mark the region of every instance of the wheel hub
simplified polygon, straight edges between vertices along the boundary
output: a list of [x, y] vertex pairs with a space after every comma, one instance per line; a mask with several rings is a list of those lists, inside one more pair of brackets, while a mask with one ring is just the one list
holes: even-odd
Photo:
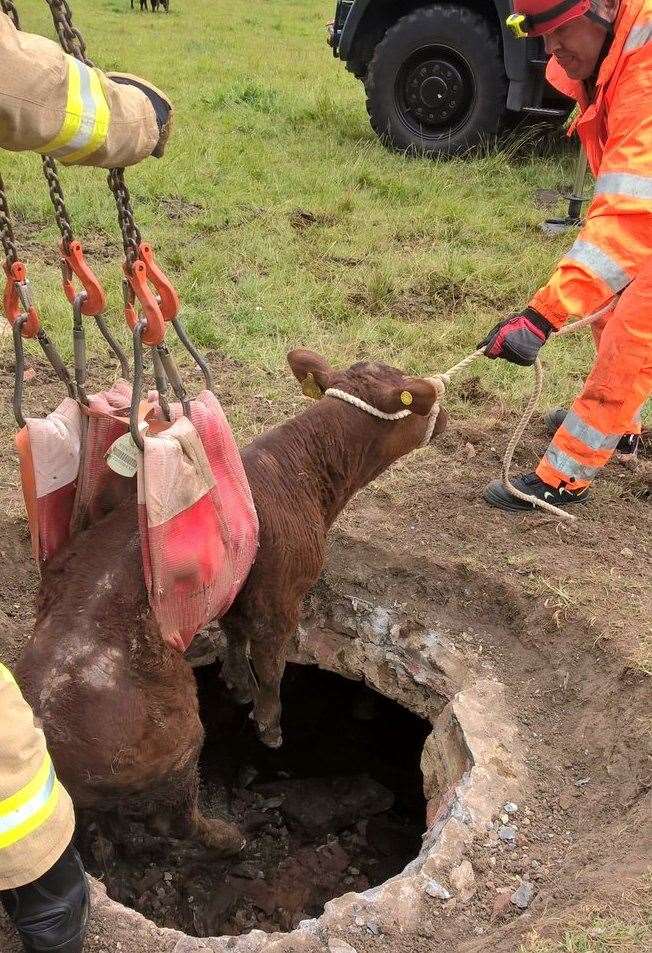
[[445, 60], [433, 58], [414, 66], [405, 78], [406, 106], [420, 121], [428, 125], [450, 124], [451, 120], [463, 107], [465, 99], [465, 83], [459, 69]]

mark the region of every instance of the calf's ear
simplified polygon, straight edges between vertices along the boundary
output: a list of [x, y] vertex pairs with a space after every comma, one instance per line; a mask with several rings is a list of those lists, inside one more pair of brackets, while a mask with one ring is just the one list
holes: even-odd
[[328, 388], [334, 372], [326, 360], [314, 352], [304, 349], [297, 349], [288, 353], [287, 360], [294, 375], [301, 384], [303, 393], [307, 396], [318, 400]]
[[430, 412], [437, 398], [437, 391], [434, 385], [424, 378], [405, 378], [402, 386], [394, 388], [391, 400], [395, 410], [408, 409], [414, 413], [426, 417]]

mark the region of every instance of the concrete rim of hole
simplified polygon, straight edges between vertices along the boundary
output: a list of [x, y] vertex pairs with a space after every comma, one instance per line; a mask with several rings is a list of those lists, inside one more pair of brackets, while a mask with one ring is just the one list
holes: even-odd
[[474, 841], [484, 837], [507, 801], [517, 802], [524, 788], [526, 767], [517, 727], [506, 702], [504, 685], [481, 664], [481, 648], [470, 635], [468, 649], [461, 651], [442, 630], [424, 626], [410, 618], [409, 603], [381, 606], [360, 596], [334, 591], [325, 578], [311, 598], [306, 617], [297, 633], [290, 661], [313, 665], [361, 681], [431, 722], [432, 730], [425, 742], [421, 764], [427, 805], [427, 828], [419, 855], [397, 876], [362, 893], [349, 893], [329, 901], [319, 919], [305, 920], [290, 933], [267, 933], [257, 930], [237, 936], [196, 938], [168, 928], [158, 928], [139, 913], [108, 898], [104, 886], [95, 880], [91, 883], [93, 905], [105, 920], [114, 921], [135, 934], [146, 925], [172, 953], [299, 953], [354, 953], [356, 935], [420, 931], [433, 912], [433, 906], [469, 901], [475, 890], [473, 869], [466, 855]]

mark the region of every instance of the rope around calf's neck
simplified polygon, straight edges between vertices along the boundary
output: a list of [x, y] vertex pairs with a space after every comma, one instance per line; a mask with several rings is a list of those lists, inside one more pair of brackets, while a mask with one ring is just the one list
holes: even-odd
[[[538, 357], [534, 364], [535, 381], [531, 395], [504, 453], [502, 464], [502, 482], [508, 492], [516, 498], [532, 504], [536, 508], [547, 511], [564, 520], [571, 522], [578, 520], [576, 516], [546, 501], [522, 492], [511, 482], [509, 474], [514, 454], [537, 407], [543, 388], [543, 370], [541, 362]], [[485, 348], [479, 348], [446, 371], [428, 379], [437, 389], [438, 395], [434, 405], [429, 426], [429, 435], [431, 438], [440, 408], [441, 401], [452, 378], [468, 367], [484, 354]], [[613, 298], [605, 306], [594, 313], [563, 326], [554, 334], [561, 335], [575, 332], [597, 321], [612, 309], [617, 299]]]

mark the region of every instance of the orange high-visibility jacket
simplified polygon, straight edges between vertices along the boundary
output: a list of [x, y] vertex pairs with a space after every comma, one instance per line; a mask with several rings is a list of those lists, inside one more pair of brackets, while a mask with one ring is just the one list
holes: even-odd
[[553, 58], [548, 65], [547, 78], [560, 91], [576, 99], [581, 113], [575, 126], [587, 154], [589, 165], [596, 179], [594, 198], [589, 206], [584, 227], [548, 283], [535, 294], [530, 304], [557, 328], [571, 315], [582, 316], [596, 311], [635, 278], [644, 261], [652, 256], [652, 0], [621, 0], [610, 48], [599, 70], [595, 98], [589, 103], [584, 84], [570, 79]]

